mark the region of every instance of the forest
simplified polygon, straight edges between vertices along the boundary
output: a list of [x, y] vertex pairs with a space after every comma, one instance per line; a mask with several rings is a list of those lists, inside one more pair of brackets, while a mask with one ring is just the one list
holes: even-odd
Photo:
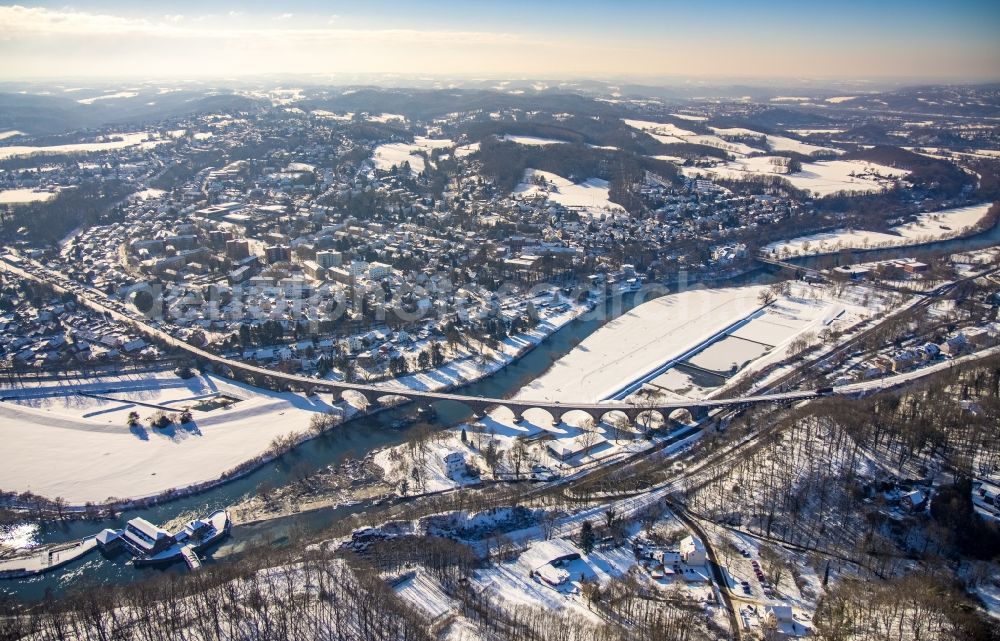
[[61, 191], [56, 197], [48, 201], [19, 205], [5, 211], [0, 208], [0, 228], [4, 237], [9, 241], [21, 235], [35, 244], [54, 244], [78, 226], [111, 222], [116, 214], [112, 210], [133, 190], [126, 182], [110, 180], [85, 182], [74, 188]]

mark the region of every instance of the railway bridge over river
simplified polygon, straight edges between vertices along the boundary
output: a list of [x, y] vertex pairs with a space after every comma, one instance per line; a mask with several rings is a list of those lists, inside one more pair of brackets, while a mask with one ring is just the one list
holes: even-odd
[[[599, 424], [609, 413], [619, 412], [632, 422], [647, 413], [655, 413], [665, 420], [679, 410], [686, 410], [697, 419], [714, 408], [743, 407], [763, 403], [782, 403], [816, 397], [819, 393], [809, 390], [733, 398], [635, 404], [620, 401], [594, 402], [557, 401], [480, 397], [455, 393], [423, 391], [398, 386], [330, 381], [272, 370], [215, 354], [190, 344], [151, 324], [149, 320], [116, 306], [101, 293], [52, 273], [43, 266], [32, 261], [12, 261], [9, 256], [0, 256], [0, 268], [34, 281], [46, 283], [59, 292], [74, 294], [79, 302], [126, 324], [150, 340], [186, 353], [201, 365], [211, 365], [216, 372], [263, 386], [275, 386], [308, 393], [329, 393], [339, 400], [363, 397], [366, 409], [391, 406], [409, 402], [425, 407], [444, 401], [461, 403], [479, 417], [495, 408], [505, 408], [513, 414], [515, 421], [525, 420], [527, 412], [544, 411], [556, 425], [572, 412], [582, 412]], [[29, 263], [34, 267], [30, 270], [24, 269]]]
[[525, 420], [527, 412], [540, 410], [547, 414], [554, 424], [561, 422], [571, 413], [580, 412], [589, 416], [597, 425], [611, 412], [620, 413], [633, 423], [645, 413], [658, 414], [664, 421], [679, 410], [686, 410], [695, 418], [702, 417], [711, 409], [741, 407], [764, 403], [784, 403], [813, 398], [819, 394], [813, 390], [804, 390], [762, 395], [692, 401], [665, 401], [637, 404], [618, 401], [586, 402], [493, 398], [445, 392], [422, 391], [400, 386], [337, 382], [278, 372], [244, 363], [209, 355], [215, 366], [224, 371], [228, 368], [234, 376], [259, 384], [277, 383], [290, 389], [311, 394], [320, 393], [331, 394], [335, 399], [356, 400], [363, 398], [366, 407], [372, 408], [412, 402], [421, 407], [429, 407], [435, 403], [446, 401], [459, 403], [467, 407], [475, 416], [482, 416], [491, 410], [505, 409], [513, 415], [515, 421]]

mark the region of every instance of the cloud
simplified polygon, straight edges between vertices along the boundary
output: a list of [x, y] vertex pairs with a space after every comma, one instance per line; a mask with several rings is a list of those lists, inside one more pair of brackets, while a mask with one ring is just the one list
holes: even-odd
[[18, 5], [0, 6], [0, 22], [9, 36], [20, 34], [35, 35], [51, 35], [81, 33], [95, 35], [108, 35], [117, 33], [137, 31], [147, 31], [153, 26], [150, 21], [106, 14], [98, 14], [75, 11], [69, 9], [53, 10], [42, 7], [26, 7]]
[[[331, 43], [361, 42], [395, 44], [403, 43], [444, 44], [508, 44], [525, 41], [521, 37], [513, 34], [491, 32], [402, 29], [341, 29], [329, 27], [314, 27], [270, 26], [266, 20], [235, 28], [221, 23], [213, 15], [190, 16], [166, 15], [156, 21], [147, 19], [63, 9], [12, 5], [0, 7], [0, 19], [4, 40], [22, 39], [29, 40], [52, 36], [77, 36], [81, 37], [134, 35], [149, 38], [187, 38], [221, 40], [241, 40], [249, 38], [277, 39], [294, 38], [301, 42]], [[283, 21], [292, 18], [294, 14], [286, 13], [278, 17]], [[230, 17], [242, 16], [243, 12], [229, 12]], [[333, 24], [339, 16], [333, 15], [327, 24]]]

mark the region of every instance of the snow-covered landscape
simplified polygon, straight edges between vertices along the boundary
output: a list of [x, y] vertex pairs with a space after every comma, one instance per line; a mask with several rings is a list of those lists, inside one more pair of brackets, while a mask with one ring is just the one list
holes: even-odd
[[768, 134], [745, 128], [720, 128], [712, 127], [713, 131], [720, 136], [741, 137], [746, 137], [760, 139], [771, 151], [789, 151], [806, 155], [810, 155], [822, 153], [839, 155], [844, 153], [842, 149], [823, 147], [807, 143], [784, 136]]
[[506, 134], [500, 138], [506, 142], [511, 142], [523, 145], [532, 146], [545, 146], [555, 144], [564, 144], [566, 141], [554, 139], [531, 136], [515, 135]]
[[28, 203], [33, 202], [43, 202], [55, 197], [56, 193], [51, 191], [42, 191], [24, 188], [22, 189], [0, 190], [0, 204]]
[[[312, 415], [332, 409], [324, 399], [288, 393], [270, 392], [209, 375], [182, 380], [171, 373], [132, 375], [114, 379], [86, 381], [70, 386], [62, 382], [19, 388], [4, 387], [5, 400], [0, 403], [0, 426], [11, 459], [0, 469], [0, 487], [20, 489], [51, 497], [61, 496], [72, 505], [104, 501], [110, 497], [123, 499], [153, 496], [165, 491], [211, 481], [242, 463], [264, 453], [275, 438], [294, 433], [307, 433]], [[192, 409], [193, 422], [161, 430], [148, 426], [145, 419], [159, 411], [178, 412], [220, 395], [239, 400], [231, 405], [206, 410]], [[131, 411], [139, 413], [139, 424], [131, 428], [126, 421]], [[93, 393], [105, 398], [84, 397], [77, 392]], [[79, 456], [86, 451], [93, 456]]]
[[583, 210], [593, 215], [609, 212], [624, 212], [624, 208], [609, 200], [608, 181], [597, 178], [591, 178], [580, 183], [575, 183], [554, 173], [533, 169], [527, 169], [522, 181], [514, 190], [514, 195], [524, 199], [538, 197], [558, 203], [566, 207]]
[[[103, 502], [110, 497], [131, 499], [155, 496], [162, 492], [215, 481], [225, 473], [269, 451], [274, 440], [310, 437], [309, 424], [316, 415], [333, 412], [345, 417], [359, 412], [359, 408], [326, 395], [309, 396], [288, 392], [273, 392], [209, 374], [182, 379], [169, 372], [90, 380], [0, 385], [0, 428], [11, 441], [14, 462], [0, 470], [0, 487], [66, 499], [72, 505]], [[385, 389], [443, 390], [475, 381], [497, 371], [587, 310], [587, 305], [575, 304], [562, 311], [543, 313], [539, 323], [527, 332], [506, 338], [497, 349], [487, 349], [482, 355], [468, 352], [441, 366], [384, 383]], [[161, 412], [179, 413], [188, 408], [194, 420], [162, 429], [147, 426], [147, 419]], [[76, 455], [81, 451], [101, 452], [101, 466]], [[53, 463], [53, 467], [33, 465], [41, 456]], [[127, 425], [130, 412], [137, 412], [136, 426]], [[215, 398], [224, 400], [216, 408]]]
[[67, 154], [114, 150], [135, 146], [146, 149], [169, 141], [156, 138], [145, 132], [110, 134], [109, 137], [113, 140], [104, 141], [45, 146], [10, 145], [0, 146], [0, 160], [21, 156], [27, 156], [38, 153], [57, 154]]
[[70, 5], [40, 0], [0, 8], [0, 586], [0, 641], [1000, 641], [1000, 43], [996, 2], [908, 3], [687, 3], [308, 3], [166, 6], [110, 0]]
[[560, 401], [575, 399], [594, 402], [607, 399], [631, 382], [681, 356], [692, 348], [733, 324], [748, 317], [762, 306], [758, 298], [764, 287], [753, 287], [693, 290], [660, 297], [643, 304], [598, 329], [567, 355], [554, 363], [546, 373], [517, 392], [515, 398]]
[[883, 191], [900, 179], [908, 175], [909, 171], [865, 161], [849, 160], [834, 160], [803, 163], [801, 171], [788, 173], [787, 159], [783, 157], [762, 155], [725, 162], [711, 167], [681, 167], [685, 176], [741, 180], [758, 176], [776, 176], [788, 181], [793, 187], [821, 196], [842, 192], [855, 193], [867, 193]]
[[408, 162], [412, 173], [418, 174], [424, 171], [425, 163], [424, 158], [417, 152], [429, 152], [435, 149], [446, 149], [454, 146], [454, 142], [447, 139], [434, 139], [416, 136], [413, 143], [388, 143], [376, 147], [373, 153], [373, 159], [377, 168], [387, 170]]
[[[823, 332], [845, 331], [886, 310], [887, 300], [850, 287], [836, 294], [828, 287], [798, 283], [770, 303], [760, 300], [768, 286], [692, 290], [651, 299], [601, 327], [511, 398], [517, 401], [596, 402], [625, 398], [641, 401], [644, 395], [670, 401], [696, 400], [724, 395], [736, 377], [782, 361], [804, 347], [817, 345]], [[501, 407], [480, 420], [448, 429], [422, 443], [417, 454], [409, 444], [379, 451], [374, 458], [390, 483], [409, 483], [412, 467], [419, 470], [419, 487], [424, 491], [437, 491], [476, 482], [491, 467], [483, 458], [490, 447], [505, 456], [524, 445], [524, 471], [534, 468], [536, 474], [594, 464], [648, 448], [652, 443], [639, 439], [648, 427], [669, 427], [663, 419], [678, 418], [678, 433], [685, 433], [684, 416], [643, 418], [640, 425], [629, 427], [593, 420], [584, 412], [569, 412], [560, 420], [544, 410], [528, 410], [522, 418]], [[462, 452], [466, 464], [480, 469], [474, 476], [450, 477], [444, 459], [451, 453]], [[696, 381], [684, 365], [720, 372], [720, 381], [713, 386]], [[500, 475], [513, 473], [509, 463], [500, 467]]]
[[765, 247], [765, 251], [781, 256], [791, 256], [833, 253], [843, 249], [868, 249], [915, 245], [963, 235], [980, 223], [991, 207], [990, 203], [975, 205], [921, 214], [915, 222], [895, 227], [888, 233], [859, 230], [837, 230], [773, 243]]

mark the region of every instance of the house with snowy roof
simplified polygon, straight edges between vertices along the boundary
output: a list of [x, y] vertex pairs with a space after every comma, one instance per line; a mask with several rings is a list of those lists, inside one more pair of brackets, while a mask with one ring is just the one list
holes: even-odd
[[690, 535], [681, 540], [679, 548], [681, 560], [686, 564], [692, 566], [705, 565], [707, 561], [707, 553], [704, 545], [700, 538]]
[[148, 556], [154, 555], [172, 546], [175, 542], [175, 537], [165, 530], [140, 517], [136, 517], [128, 521], [122, 533], [122, 539], [136, 554]]
[[927, 502], [928, 496], [923, 490], [913, 490], [901, 496], [900, 501], [901, 506], [911, 512], [917, 512], [923, 509]]

